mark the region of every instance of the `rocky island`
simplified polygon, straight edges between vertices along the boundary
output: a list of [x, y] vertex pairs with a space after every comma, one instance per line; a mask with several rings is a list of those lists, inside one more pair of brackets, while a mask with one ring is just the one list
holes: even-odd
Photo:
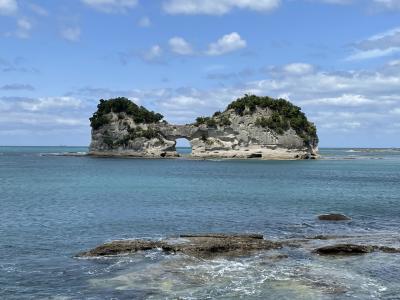
[[99, 156], [119, 156], [153, 158], [179, 157], [176, 148], [176, 139], [185, 138], [190, 142], [192, 149], [191, 158], [234, 158], [243, 159], [248, 158], [271, 159], [309, 159], [316, 158], [318, 154], [318, 138], [314, 124], [308, 121], [302, 110], [285, 99], [276, 99], [251, 95], [246, 95], [233, 102], [222, 112], [216, 112], [212, 117], [198, 117], [194, 123], [183, 125], [175, 125], [167, 123], [161, 114], [150, 111], [143, 107], [137, 105], [126, 98], [118, 98], [106, 100], [100, 100], [97, 110], [90, 119], [92, 130], [92, 137], [89, 154]]

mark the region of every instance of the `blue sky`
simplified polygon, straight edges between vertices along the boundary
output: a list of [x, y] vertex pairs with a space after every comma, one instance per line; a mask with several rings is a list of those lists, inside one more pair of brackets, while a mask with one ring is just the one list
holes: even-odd
[[88, 119], [95, 110], [99, 98], [125, 96], [146, 107], [163, 113], [170, 123], [191, 123], [197, 116], [206, 115], [225, 108], [230, 102], [246, 93], [285, 98], [302, 107], [311, 121], [317, 124], [322, 147], [400, 147], [400, 0], [56, 0], [0, 0], [0, 145], [88, 145], [90, 141], [90, 129]]

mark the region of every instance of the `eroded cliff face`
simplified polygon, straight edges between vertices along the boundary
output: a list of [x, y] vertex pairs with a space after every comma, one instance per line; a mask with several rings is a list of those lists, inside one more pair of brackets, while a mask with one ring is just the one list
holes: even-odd
[[274, 110], [257, 106], [251, 110], [247, 107], [239, 113], [234, 109], [229, 109], [210, 118], [201, 118], [196, 123], [185, 125], [172, 125], [163, 121], [151, 123], [141, 123], [135, 122], [133, 117], [125, 112], [116, 113], [112, 111], [104, 115], [106, 123], [92, 130], [92, 141], [90, 147], [90, 154], [105, 156], [126, 156], [155, 158], [179, 156], [176, 151], [176, 139], [185, 138], [190, 141], [192, 148], [192, 158], [242, 158], [279, 159], [299, 159], [316, 158], [318, 150], [318, 139], [316, 135], [296, 130], [289, 126], [283, 130], [279, 128], [272, 129], [266, 126], [270, 123], [264, 122], [273, 118]]

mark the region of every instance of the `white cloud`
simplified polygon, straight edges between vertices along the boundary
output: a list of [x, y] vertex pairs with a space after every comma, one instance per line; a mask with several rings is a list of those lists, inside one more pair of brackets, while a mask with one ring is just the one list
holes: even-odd
[[377, 34], [365, 40], [358, 42], [353, 46], [357, 50], [346, 59], [348, 60], [362, 60], [376, 58], [393, 55], [394, 54], [400, 52], [400, 27], [386, 31], [382, 33]]
[[142, 57], [145, 61], [150, 62], [152, 62], [159, 61], [163, 53], [163, 52], [162, 48], [158, 45], [153, 45], [149, 50], [144, 53], [143, 53]]
[[400, 1], [396, 0], [373, 0], [373, 2], [387, 9], [400, 9]]
[[280, 6], [281, 0], [165, 0], [163, 6], [165, 11], [170, 14], [199, 14], [218, 15], [222, 15], [228, 13], [234, 9], [246, 9], [256, 11], [270, 11], [275, 9]]
[[400, 60], [391, 60], [393, 61], [390, 61], [386, 64], [390, 67], [395, 67], [400, 66]]
[[15, 14], [18, 10], [18, 4], [16, 0], [0, 0], [0, 15], [11, 15]]
[[241, 38], [241, 37], [237, 32], [233, 32], [222, 37], [216, 42], [210, 44], [206, 53], [207, 55], [214, 56], [220, 55], [238, 50], [246, 47], [247, 46], [247, 42]]
[[62, 117], [58, 117], [54, 119], [55, 123], [62, 125], [73, 126], [84, 126], [88, 124], [88, 122], [86, 119], [68, 118]]
[[362, 126], [361, 122], [353, 121], [349, 121], [351, 122], [344, 122], [343, 125], [345, 128], [354, 129], [358, 128]]
[[36, 4], [30, 4], [29, 6], [31, 10], [35, 13], [40, 16], [48, 16], [49, 14], [47, 10], [40, 6]]
[[9, 91], [23, 91], [21, 90], [32, 91], [36, 89], [31, 85], [29, 84], [21, 84], [15, 83], [13, 84], [7, 84], [0, 87], [0, 90]]
[[144, 27], [142, 28], [149, 27], [151, 26], [151, 20], [147, 17], [143, 17], [139, 20], [138, 25], [140, 27]]
[[392, 48], [384, 49], [375, 49], [362, 51], [358, 51], [355, 53], [347, 57], [346, 60], [350, 61], [371, 59], [389, 56], [400, 52], [400, 47], [390, 47]]
[[26, 19], [19, 19], [17, 22], [18, 27], [22, 30], [27, 31], [31, 30], [32, 26], [32, 24]]
[[68, 108], [80, 108], [82, 105], [82, 101], [78, 99], [71, 97], [43, 97], [45, 98], [31, 99], [24, 100], [18, 102], [18, 106], [24, 110], [29, 111], [35, 112], [40, 111], [48, 111], [53, 109]]
[[84, 3], [89, 6], [102, 12], [109, 13], [118, 13], [125, 12], [129, 9], [133, 8], [137, 5], [138, 1], [139, 0], [80, 0]]
[[353, 107], [365, 105], [378, 105], [381, 103], [366, 98], [362, 95], [346, 94], [344, 94], [336, 97], [322, 98], [317, 98], [312, 100], [308, 100], [302, 101], [302, 104], [307, 105], [319, 105], [334, 106]]
[[82, 145], [87, 145], [90, 133], [89, 126], [89, 117], [95, 108], [95, 103], [91, 106], [90, 100], [83, 100], [73, 97], [48, 97], [36, 98], [14, 97], [0, 97], [0, 111], [5, 113], [0, 113], [0, 136], [7, 136], [3, 144], [9, 144], [38, 145], [42, 144], [49, 145], [65, 144]]
[[[304, 74], [296, 76], [286, 70], [287, 65], [272, 67], [273, 72], [262, 80], [243, 82], [239, 85], [227, 86], [209, 89], [183, 88], [173, 89], [174, 88], [119, 91], [110, 91], [91, 89], [86, 92], [81, 91], [73, 96], [80, 99], [83, 95], [89, 99], [111, 96], [124, 95], [141, 102], [141, 104], [165, 115], [166, 120], [172, 123], [183, 124], [193, 122], [197, 116], [207, 116], [218, 110], [222, 110], [232, 101], [246, 93], [251, 94], [288, 98], [296, 105], [300, 105], [309, 119], [316, 124], [323, 144], [338, 140], [342, 143], [355, 143], [362, 140], [367, 144], [369, 135], [374, 134], [380, 138], [382, 143], [392, 141], [392, 137], [385, 136], [384, 132], [393, 128], [393, 124], [399, 123], [400, 91], [400, 72], [389, 72], [384, 65], [372, 71], [361, 70], [347, 71], [325, 71], [310, 65]], [[278, 69], [281, 73], [276, 75]], [[390, 63], [396, 65], [396, 62]]]
[[398, 0], [307, 0], [310, 1], [323, 3], [330, 4], [343, 5], [358, 4], [362, 4], [370, 10], [374, 12], [377, 12], [387, 10], [399, 10], [400, 8], [400, 1]]
[[182, 55], [189, 55], [193, 54], [193, 50], [191, 45], [184, 39], [181, 37], [174, 37], [169, 40], [169, 44], [171, 51], [177, 54]]
[[350, 4], [354, 2], [353, 0], [313, 0], [316, 1], [323, 3], [332, 4], [346, 5]]
[[81, 34], [81, 29], [78, 27], [69, 27], [62, 29], [60, 33], [62, 38], [72, 42], [75, 42], [79, 41]]
[[168, 109], [181, 110], [186, 110], [191, 107], [195, 106], [199, 107], [204, 106], [206, 102], [203, 100], [196, 97], [183, 95], [179, 95], [179, 96], [172, 97], [166, 101], [160, 104], [162, 106]]
[[345, 94], [367, 95], [369, 99], [374, 99], [383, 95], [393, 95], [400, 100], [400, 78], [399, 74], [395, 75], [387, 75], [383, 71], [367, 72], [360, 70], [361, 71], [333, 72], [325, 72], [321, 71], [302, 76], [292, 77], [294, 76], [285, 76], [278, 78], [270, 78], [250, 83], [250, 86], [258, 90], [269, 91], [275, 93], [290, 92], [295, 99], [314, 99], [324, 97], [336, 97]]
[[8, 36], [13, 36], [24, 39], [27, 38], [29, 38], [31, 30], [32, 30], [32, 24], [28, 19], [24, 18], [21, 18], [17, 20], [17, 28], [15, 32], [10, 32], [5, 35]]
[[295, 75], [302, 75], [311, 73], [314, 71], [314, 67], [312, 65], [305, 63], [294, 63], [286, 65], [283, 67], [283, 71], [288, 74]]
[[[27, 130], [31, 135], [34, 131], [47, 133], [55, 127], [59, 130], [82, 130], [89, 134], [89, 127], [87, 119], [95, 109], [96, 103], [92, 99], [107, 98], [124, 95], [149, 108], [159, 112], [166, 116], [166, 120], [172, 123], [190, 123], [198, 116], [207, 116], [218, 110], [222, 110], [233, 100], [247, 93], [275, 97], [283, 96], [290, 99], [294, 104], [301, 106], [309, 119], [316, 123], [323, 145], [334, 140], [333, 135], [343, 143], [356, 143], [362, 136], [366, 144], [370, 135], [378, 136], [382, 141], [398, 143], [399, 127], [394, 128], [394, 124], [399, 124], [400, 106], [400, 72], [387, 71], [389, 66], [397, 66], [398, 62], [393, 61], [374, 70], [332, 71], [325, 71], [310, 65], [300, 76], [293, 76], [285, 65], [271, 68], [275, 73], [267, 74], [263, 80], [244, 82], [237, 86], [226, 86], [222, 88], [207, 89], [185, 88], [114, 90], [87, 88], [72, 93], [67, 97], [47, 97], [36, 99], [8, 99], [0, 96], [0, 119], [1, 131], [14, 130]], [[157, 44], [151, 53], [161, 56], [162, 50]], [[393, 137], [384, 134], [390, 130], [396, 130], [397, 135], [393, 133]], [[276, 75], [277, 70], [282, 73]]]
[[392, 114], [400, 115], [400, 108], [395, 108], [389, 112], [391, 113]]

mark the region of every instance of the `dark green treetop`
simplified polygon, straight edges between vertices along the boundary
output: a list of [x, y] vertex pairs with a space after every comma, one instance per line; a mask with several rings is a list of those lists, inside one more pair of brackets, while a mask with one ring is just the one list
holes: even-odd
[[276, 99], [268, 97], [261, 97], [253, 95], [245, 95], [244, 97], [240, 98], [228, 105], [227, 109], [233, 109], [238, 115], [251, 114], [255, 112], [257, 108], [266, 109], [270, 109], [272, 113], [271, 117], [267, 118], [263, 117], [256, 120], [256, 125], [262, 127], [267, 127], [281, 134], [290, 128], [290, 127], [294, 129], [298, 135], [304, 139], [307, 139], [307, 136], [313, 138], [317, 138], [317, 133], [315, 125], [307, 120], [306, 116], [301, 110], [301, 108], [284, 99]]
[[135, 105], [135, 103], [124, 97], [115, 98], [107, 100], [101, 99], [97, 107], [98, 109], [93, 115], [90, 119], [92, 129], [97, 129], [104, 125], [109, 123], [109, 119], [106, 115], [111, 112], [116, 113], [125, 113], [129, 116], [132, 117], [135, 123], [157, 123], [163, 119], [163, 115], [148, 110], [142, 106]]

